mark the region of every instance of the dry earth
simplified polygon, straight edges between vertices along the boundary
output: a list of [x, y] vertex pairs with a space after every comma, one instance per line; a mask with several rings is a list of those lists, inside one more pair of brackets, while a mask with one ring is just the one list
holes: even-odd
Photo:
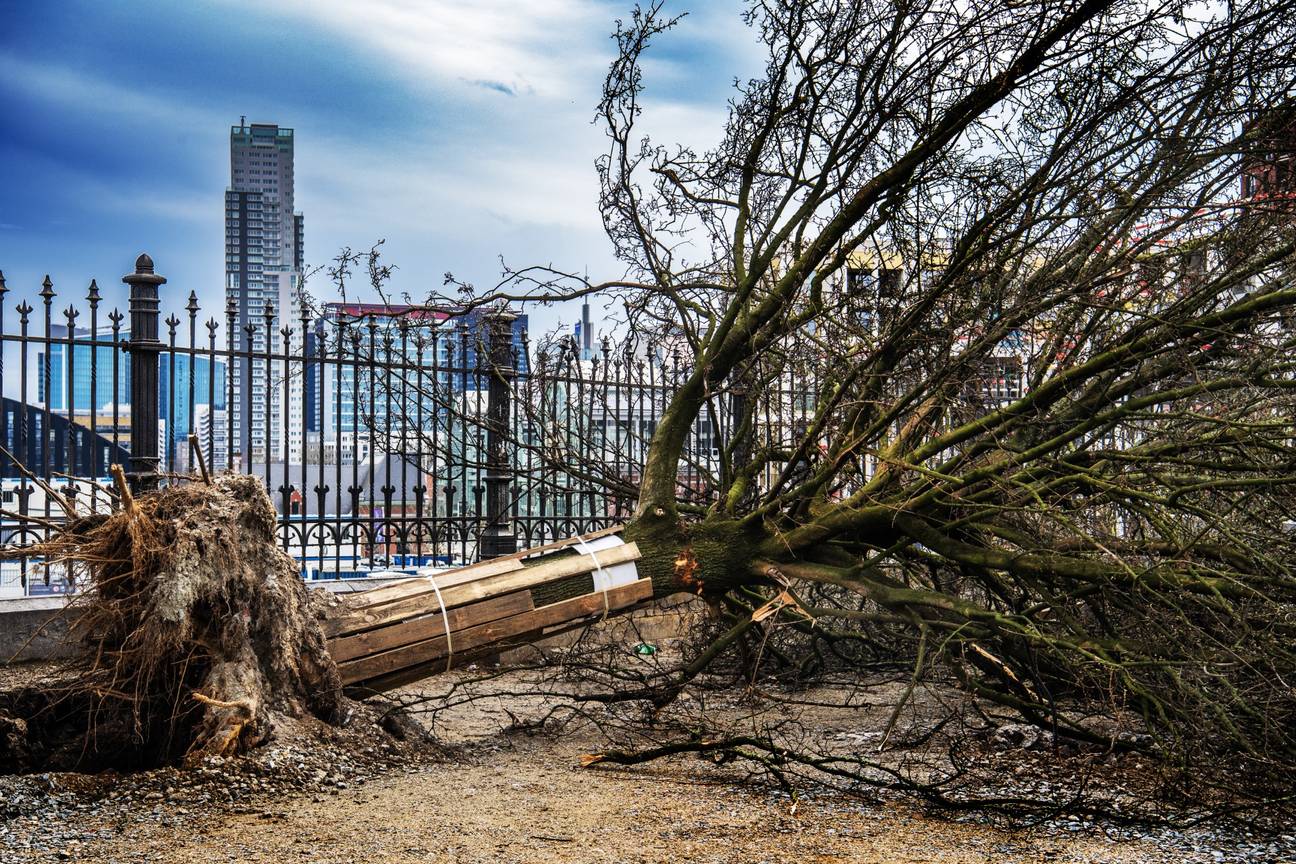
[[793, 801], [782, 793], [742, 783], [738, 771], [690, 757], [637, 769], [579, 769], [579, 755], [601, 745], [588, 728], [562, 736], [502, 734], [519, 705], [482, 703], [441, 718], [436, 732], [453, 747], [448, 755], [413, 758], [371, 726], [367, 739], [317, 729], [278, 740], [249, 759], [212, 762], [194, 775], [167, 770], [116, 778], [70, 775], [0, 778], [5, 807], [0, 813], [0, 860], [116, 862], [314, 862], [728, 862], [1148, 862], [1291, 861], [1292, 836], [1259, 839], [1159, 830], [1133, 835], [1076, 823], [1011, 831], [984, 824], [949, 821], [904, 804], [869, 802], [822, 792]]
[[839, 800], [802, 801], [794, 813], [788, 801], [725, 785], [699, 782], [680, 775], [572, 768], [577, 751], [568, 744], [531, 743], [518, 749], [487, 754], [476, 764], [435, 765], [388, 775], [336, 794], [263, 802], [252, 812], [206, 815], [164, 823], [135, 823], [108, 838], [80, 846], [73, 858], [84, 861], [269, 862], [579, 862], [756, 861], [857, 862], [1167, 862], [1184, 860], [1182, 855], [1159, 852], [1152, 843], [1113, 843], [1100, 836], [1048, 836], [942, 822], [892, 807], [863, 807]]

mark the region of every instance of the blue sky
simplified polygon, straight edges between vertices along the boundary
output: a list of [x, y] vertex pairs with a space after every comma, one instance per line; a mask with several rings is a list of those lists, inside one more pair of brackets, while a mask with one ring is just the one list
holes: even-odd
[[[92, 276], [114, 304], [124, 302], [120, 280], [140, 251], [149, 251], [168, 280], [163, 311], [177, 308], [193, 289], [207, 311], [222, 308], [223, 192], [229, 181], [228, 130], [244, 114], [250, 122], [273, 122], [296, 129], [296, 207], [305, 213], [307, 264], [325, 264], [343, 245], [359, 249], [386, 238], [385, 258], [399, 267], [392, 287], [417, 297], [438, 286], [448, 270], [479, 285], [494, 284], [501, 255], [511, 264], [551, 263], [604, 276], [617, 275], [597, 214], [594, 160], [603, 148], [602, 131], [590, 123], [612, 46], [614, 19], [629, 13], [629, 3], [594, 0], [464, 0], [224, 0], [178, 3], [0, 0], [0, 267], [9, 283], [11, 305], [34, 294], [48, 271], [65, 306], [70, 293], [79, 303]], [[754, 75], [762, 58], [734, 0], [700, 0], [682, 26], [663, 40], [648, 66], [646, 126], [657, 140], [709, 146], [720, 133], [734, 77]], [[533, 315], [533, 329], [575, 319], [571, 309]]]

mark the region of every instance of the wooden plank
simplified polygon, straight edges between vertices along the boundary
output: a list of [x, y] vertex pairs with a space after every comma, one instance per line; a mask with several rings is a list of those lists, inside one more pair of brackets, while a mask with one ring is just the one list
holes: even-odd
[[582, 541], [586, 542], [606, 536], [624, 532], [626, 526], [622, 524], [574, 537], [567, 538], [516, 552], [495, 560], [516, 559], [524, 559], [541, 553], [554, 551], [577, 545]]
[[[447, 609], [490, 597], [537, 586], [596, 570], [594, 560], [588, 554], [561, 557], [518, 570], [487, 577], [442, 589], [441, 597]], [[412, 596], [387, 604], [345, 611], [323, 621], [326, 636], [336, 637], [384, 626], [416, 616], [438, 611], [441, 605], [433, 593]], [[637, 545], [630, 543], [597, 552], [598, 564], [604, 568], [636, 560], [640, 557]]]
[[[514, 637], [525, 637], [557, 622], [566, 630], [585, 625], [605, 611], [603, 592], [595, 592], [455, 634], [453, 665], [457, 666], [498, 649], [500, 641]], [[446, 668], [445, 638], [431, 640], [340, 665], [345, 684], [352, 687], [364, 681], [363, 689], [377, 692], [444, 672]], [[651, 580], [647, 579], [609, 590], [606, 609], [619, 612], [653, 596]], [[369, 677], [373, 669], [394, 667], [393, 671]], [[411, 666], [399, 665], [412, 660], [416, 662]]]
[[[432, 587], [432, 577], [422, 576], [400, 581], [392, 584], [356, 593], [348, 597], [348, 604], [352, 609], [369, 607], [396, 601], [411, 596], [435, 593]], [[486, 562], [437, 574], [435, 578], [437, 586], [442, 588], [479, 578], [522, 569], [524, 565], [520, 561], [509, 559], [495, 559]]]
[[501, 618], [533, 610], [533, 601], [529, 591], [518, 591], [448, 610], [448, 616], [444, 616], [438, 611], [434, 614], [341, 638], [330, 640], [328, 650], [335, 661], [339, 663], [444, 634], [446, 617], [452, 632], [468, 628]]
[[[490, 575], [517, 570], [524, 566], [523, 560], [541, 553], [555, 551], [577, 545], [581, 540], [585, 542], [624, 531], [624, 525], [618, 525], [576, 537], [568, 538], [451, 570], [436, 577], [438, 587], [443, 588]], [[351, 608], [367, 607], [432, 592], [429, 577], [412, 577], [412, 578], [378, 588], [342, 595], [345, 604]]]
[[[572, 622], [576, 619], [603, 614], [605, 607], [604, 592], [594, 592], [454, 633], [452, 646], [456, 656], [496, 643], [511, 636], [521, 635], [548, 626]], [[447, 652], [446, 637], [442, 636], [339, 664], [344, 684], [351, 685], [399, 671], [406, 668], [445, 659]], [[620, 610], [652, 596], [652, 584], [649, 578], [606, 591], [606, 605], [609, 610]], [[429, 668], [428, 674], [434, 674], [441, 669]]]

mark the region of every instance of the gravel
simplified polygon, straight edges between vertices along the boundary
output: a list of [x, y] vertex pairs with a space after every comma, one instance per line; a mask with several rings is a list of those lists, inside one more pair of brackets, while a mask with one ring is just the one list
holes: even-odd
[[[801, 789], [797, 796], [746, 783], [739, 769], [690, 757], [633, 769], [578, 770], [579, 756], [602, 745], [588, 728], [561, 735], [506, 735], [500, 731], [524, 713], [515, 699], [494, 715], [482, 711], [446, 719], [437, 733], [454, 744], [451, 751], [384, 731], [376, 707], [360, 704], [346, 729], [314, 724], [284, 724], [270, 744], [243, 758], [214, 758], [189, 771], [170, 768], [127, 774], [46, 774], [0, 777], [0, 862], [96, 861], [118, 864], [152, 861], [340, 864], [347, 861], [743, 861], [826, 860], [1080, 864], [1125, 861], [1171, 864], [1296, 861], [1296, 833], [1263, 833], [1217, 825], [1182, 828], [1119, 825], [1072, 815], [1009, 831], [978, 812], [942, 817], [923, 813], [911, 803], [876, 795], [871, 801], [817, 786]], [[1011, 730], [995, 742], [985, 764], [999, 784], [978, 790], [1008, 795], [1055, 794], [1047, 767], [1052, 756], [1024, 730]], [[826, 729], [824, 734], [848, 747], [875, 748], [874, 733]], [[1115, 777], [1138, 766], [1130, 759], [1097, 762]]]

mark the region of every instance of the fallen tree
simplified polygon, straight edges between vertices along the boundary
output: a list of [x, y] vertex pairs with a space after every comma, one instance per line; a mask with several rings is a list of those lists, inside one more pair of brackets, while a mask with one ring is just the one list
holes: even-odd
[[[1004, 3], [753, 3], [749, 17], [768, 58], [764, 74], [738, 88], [721, 143], [710, 152], [655, 148], [638, 138], [644, 51], [673, 25], [653, 5], [617, 31], [618, 50], [600, 107], [610, 146], [600, 164], [602, 215], [627, 273], [602, 284], [544, 267], [513, 271], [471, 305], [559, 301], [603, 292], [623, 301], [628, 329], [687, 354], [682, 376], [646, 437], [646, 458], [629, 473], [601, 458], [607, 442], [566, 434], [520, 437], [512, 443], [546, 469], [638, 500], [626, 532], [657, 591], [704, 594], [725, 626], [685, 668], [581, 698], [663, 705], [730, 651], [802, 670], [885, 646], [912, 663], [912, 681], [941, 670], [981, 697], [1078, 742], [1148, 750], [1183, 776], [1271, 797], [1288, 792], [1296, 763], [1293, 539], [1282, 524], [1296, 518], [1288, 491], [1296, 480], [1292, 427], [1295, 220], [1289, 206], [1296, 12], [1272, 0], [1213, 6], [1100, 1]], [[322, 659], [295, 668], [281, 647], [296, 638], [317, 659], [324, 643], [295, 594], [266, 597], [267, 618], [240, 604], [250, 596], [237, 567], [199, 574], [198, 590], [111, 589], [137, 571], [163, 575], [147, 585], [184, 587], [166, 524], [192, 511], [183, 488], [155, 520], [118, 514], [67, 533], [102, 543], [86, 565], [107, 579], [106, 614], [90, 630], [98, 687], [78, 691], [161, 754], [201, 753], [258, 740], [277, 706], [328, 718], [337, 684]], [[752, 758], [784, 746], [760, 737], [717, 739], [702, 732], [647, 755], [729, 747]], [[685, 446], [700, 419], [724, 413], [716, 455], [700, 461]], [[797, 424], [773, 426], [770, 399], [794, 382], [805, 392]], [[765, 609], [801, 636], [763, 652]], [[1098, 730], [1085, 721], [1096, 711], [1139, 720], [1139, 729]], [[258, 547], [229, 552], [234, 565], [273, 547], [266, 508]], [[174, 626], [153, 625], [142, 613], [153, 604], [172, 611]], [[193, 663], [158, 663], [162, 647]], [[547, 419], [524, 402], [533, 429]]]
[[[805, 637], [793, 666], [852, 639], [906, 645], [916, 678], [940, 667], [972, 691], [1068, 738], [1147, 748], [1184, 777], [1285, 795], [1296, 767], [1293, 536], [1282, 527], [1293, 513], [1293, 226], [1290, 175], [1296, 65], [1285, 47], [1296, 32], [1291, 6], [1269, 0], [1214, 6], [1085, 0], [1065, 3], [799, 2], [751, 3], [747, 20], [767, 54], [764, 74], [738, 86], [720, 144], [706, 152], [653, 146], [636, 131], [645, 105], [643, 55], [675, 24], [654, 3], [622, 24], [599, 112], [610, 146], [598, 163], [603, 221], [627, 272], [603, 283], [544, 266], [512, 270], [469, 305], [545, 303], [598, 295], [617, 298], [639, 349], [682, 352], [684, 370], [651, 430], [623, 430], [647, 445], [644, 461], [630, 473], [602, 459], [607, 441], [559, 433], [513, 442], [556, 474], [599, 484], [638, 503], [627, 531], [658, 590], [703, 593], [737, 631], [767, 599], [787, 589]], [[1098, 734], [1084, 720], [1094, 709], [1137, 718], [1147, 736]], [[773, 425], [789, 381], [807, 389], [799, 424]], [[719, 434], [716, 457], [699, 460], [686, 445], [702, 418]], [[581, 360], [559, 343], [549, 358], [581, 375]], [[807, 599], [825, 587], [838, 590], [831, 604]]]

